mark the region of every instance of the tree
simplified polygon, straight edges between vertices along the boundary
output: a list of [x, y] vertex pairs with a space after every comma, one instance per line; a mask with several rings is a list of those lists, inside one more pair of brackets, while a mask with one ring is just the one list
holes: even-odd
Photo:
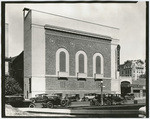
[[18, 94], [22, 94], [23, 92], [19, 84], [15, 79], [10, 77], [6, 77], [5, 80], [5, 95], [11, 95]]

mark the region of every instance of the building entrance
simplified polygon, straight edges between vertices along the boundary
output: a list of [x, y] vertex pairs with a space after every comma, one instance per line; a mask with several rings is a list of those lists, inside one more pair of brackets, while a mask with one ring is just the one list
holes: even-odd
[[130, 82], [126, 81], [122, 81], [124, 82], [121, 82], [121, 92], [122, 96], [124, 96], [128, 93], [131, 93], [131, 89]]

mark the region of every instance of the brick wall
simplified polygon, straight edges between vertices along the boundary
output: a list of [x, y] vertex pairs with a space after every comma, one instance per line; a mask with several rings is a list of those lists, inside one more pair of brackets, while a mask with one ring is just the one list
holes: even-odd
[[[98, 84], [101, 82], [97, 81], [96, 81], [92, 78], [87, 78], [87, 79], [83, 81], [84, 80], [77, 80], [77, 78], [69, 78], [66, 80], [62, 80], [55, 77], [52, 77], [48, 78], [47, 76], [46, 81], [46, 93], [51, 93], [49, 94], [58, 93], [63, 93], [63, 95], [72, 93], [73, 94], [80, 94], [81, 98], [85, 93], [99, 93], [101, 92], [100, 88]], [[103, 82], [104, 87], [105, 85], [104, 90], [104, 92], [110, 92], [111, 85], [110, 82], [112, 80], [104, 79]]]
[[75, 55], [79, 50], [83, 50], [87, 55], [88, 63], [87, 67], [88, 71], [88, 77], [92, 77], [93, 75], [93, 55], [96, 53], [101, 53], [104, 58], [104, 77], [111, 77], [111, 50], [110, 41], [96, 38], [82, 36], [73, 34], [65, 33], [57, 31], [50, 30], [46, 30], [46, 69], [46, 75], [55, 75], [56, 73], [56, 51], [60, 48], [64, 48], [69, 51], [70, 60], [69, 62], [70, 66], [69, 68], [70, 76], [75, 76]]
[[[87, 54], [87, 66], [88, 72], [87, 70], [88, 77], [93, 77], [93, 55], [96, 53], [101, 53], [104, 59], [104, 77], [111, 77], [111, 49], [110, 40], [106, 40], [98, 38], [84, 36], [82, 35], [78, 35], [71, 33], [67, 33], [59, 31], [51, 30], [47, 30], [45, 31], [46, 45], [46, 75], [48, 75], [46, 78], [46, 93], [63, 93], [63, 95], [70, 93], [75, 93], [80, 94], [81, 98], [85, 93], [94, 92], [100, 93], [100, 88], [98, 85], [98, 81], [95, 81], [94, 78], [86, 78], [86, 80], [85, 81], [81, 81], [79, 80], [75, 77], [69, 77], [68, 80], [60, 80], [56, 77], [52, 77], [49, 75], [56, 75], [56, 51], [60, 48], [65, 48], [69, 53], [69, 76], [75, 76], [75, 55], [78, 51], [82, 50], [83, 51]], [[109, 92], [111, 89], [111, 80], [107, 79], [104, 79], [104, 92]]]

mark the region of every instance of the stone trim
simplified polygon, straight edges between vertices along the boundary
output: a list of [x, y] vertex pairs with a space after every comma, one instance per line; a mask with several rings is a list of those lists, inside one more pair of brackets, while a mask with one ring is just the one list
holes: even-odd
[[111, 37], [103, 35], [96, 34], [82, 31], [75, 30], [67, 28], [59, 27], [58, 26], [48, 25], [46, 24], [44, 27], [45, 29], [49, 29], [59, 31], [73, 34], [85, 36], [89, 37], [100, 38], [111, 41], [113, 39]]

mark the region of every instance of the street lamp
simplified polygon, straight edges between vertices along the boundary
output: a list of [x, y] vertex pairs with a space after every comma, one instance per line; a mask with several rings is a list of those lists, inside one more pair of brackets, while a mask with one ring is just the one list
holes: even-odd
[[101, 105], [103, 105], [103, 80], [100, 81], [101, 94]]

